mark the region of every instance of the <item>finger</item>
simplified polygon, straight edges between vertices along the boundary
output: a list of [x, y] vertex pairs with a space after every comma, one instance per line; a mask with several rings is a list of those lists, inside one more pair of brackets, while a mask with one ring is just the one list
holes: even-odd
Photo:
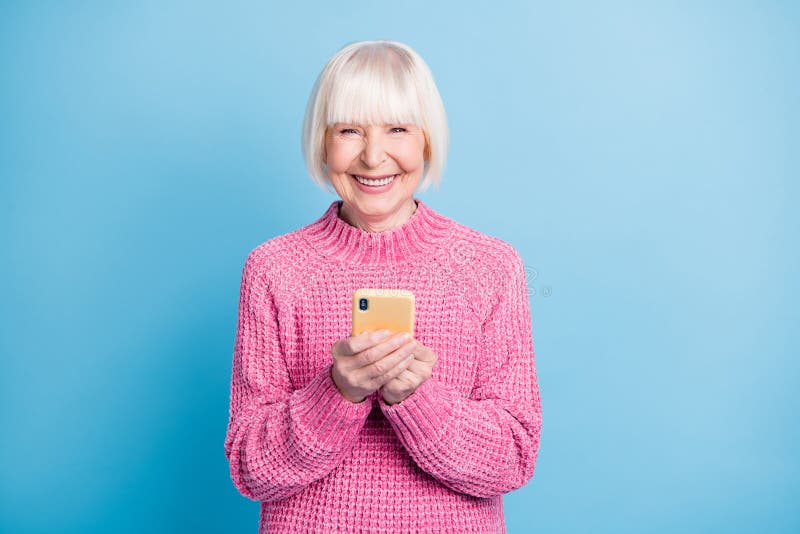
[[415, 359], [426, 362], [433, 362], [436, 360], [436, 356], [432, 349], [419, 343], [418, 342], [418, 347], [415, 351]]
[[415, 389], [420, 384], [431, 377], [432, 373], [432, 366], [429, 362], [421, 361], [415, 358], [407, 368], [407, 372], [414, 376], [414, 379], [420, 383], [418, 385], [415, 381]]
[[409, 364], [414, 360], [413, 355], [414, 345], [412, 341], [401, 346], [389, 354], [367, 366], [362, 368], [368, 379], [375, 380], [379, 380], [383, 377], [388, 375], [395, 367], [402, 363]]
[[407, 368], [395, 378], [399, 383], [399, 387], [396, 388], [406, 392], [411, 392], [417, 389], [423, 381], [416, 373]]
[[378, 378], [376, 382], [380, 387], [397, 378], [407, 371], [408, 366], [414, 362], [414, 358], [409, 354], [397, 364], [389, 371], [382, 376]]
[[420, 377], [424, 377], [429, 370], [430, 366], [427, 362], [421, 361], [415, 358], [407, 368], [409, 372]]
[[407, 333], [397, 333], [384, 341], [376, 344], [368, 348], [359, 354], [357, 358], [357, 367], [366, 367], [385, 357], [405, 344], [410, 344], [413, 340], [409, 338]]
[[354, 355], [366, 350], [380, 342], [388, 338], [391, 334], [391, 330], [383, 329], [385, 330], [373, 331], [367, 331], [357, 335], [345, 339], [342, 344], [341, 353], [349, 355]]

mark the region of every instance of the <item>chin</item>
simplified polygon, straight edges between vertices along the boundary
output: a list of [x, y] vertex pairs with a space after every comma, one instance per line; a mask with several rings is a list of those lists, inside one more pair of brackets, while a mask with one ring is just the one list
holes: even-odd
[[389, 211], [391, 207], [395, 205], [396, 203], [395, 199], [389, 198], [372, 198], [354, 197], [353, 206], [361, 211], [372, 213]]

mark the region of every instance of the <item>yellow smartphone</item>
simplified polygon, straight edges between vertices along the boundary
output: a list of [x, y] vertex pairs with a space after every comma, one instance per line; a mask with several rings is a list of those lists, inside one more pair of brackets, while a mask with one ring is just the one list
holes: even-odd
[[352, 336], [358, 335], [368, 330], [372, 331], [387, 329], [394, 333], [407, 332], [414, 336], [414, 315], [415, 305], [414, 294], [408, 290], [396, 289], [360, 288], [353, 293], [352, 304]]

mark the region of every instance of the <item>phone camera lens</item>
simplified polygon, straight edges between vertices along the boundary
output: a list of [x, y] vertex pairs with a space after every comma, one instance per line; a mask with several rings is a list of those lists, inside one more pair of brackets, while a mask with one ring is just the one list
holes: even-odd
[[367, 309], [368, 305], [368, 299], [366, 298], [361, 298], [359, 301], [359, 309], [363, 311]]

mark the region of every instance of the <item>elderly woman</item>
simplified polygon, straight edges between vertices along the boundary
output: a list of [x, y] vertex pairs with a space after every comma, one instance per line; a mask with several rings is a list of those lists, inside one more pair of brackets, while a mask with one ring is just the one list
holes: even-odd
[[[331, 186], [339, 196], [317, 220], [292, 232], [272, 238], [251, 250], [244, 263], [233, 357], [229, 423], [224, 447], [234, 485], [247, 498], [261, 501], [260, 532], [411, 532], [496, 533], [505, 531], [502, 495], [523, 486], [533, 476], [541, 430], [541, 409], [534, 359], [530, 307], [523, 263], [512, 245], [460, 224], [432, 209], [413, 194], [439, 182], [445, 161], [448, 136], [445, 111], [430, 70], [416, 52], [400, 42], [382, 40], [348, 44], [330, 59], [314, 85], [304, 121], [303, 148], [309, 173], [320, 185]], [[413, 337], [381, 330], [350, 336], [352, 292], [361, 287], [411, 290], [417, 303]]]

